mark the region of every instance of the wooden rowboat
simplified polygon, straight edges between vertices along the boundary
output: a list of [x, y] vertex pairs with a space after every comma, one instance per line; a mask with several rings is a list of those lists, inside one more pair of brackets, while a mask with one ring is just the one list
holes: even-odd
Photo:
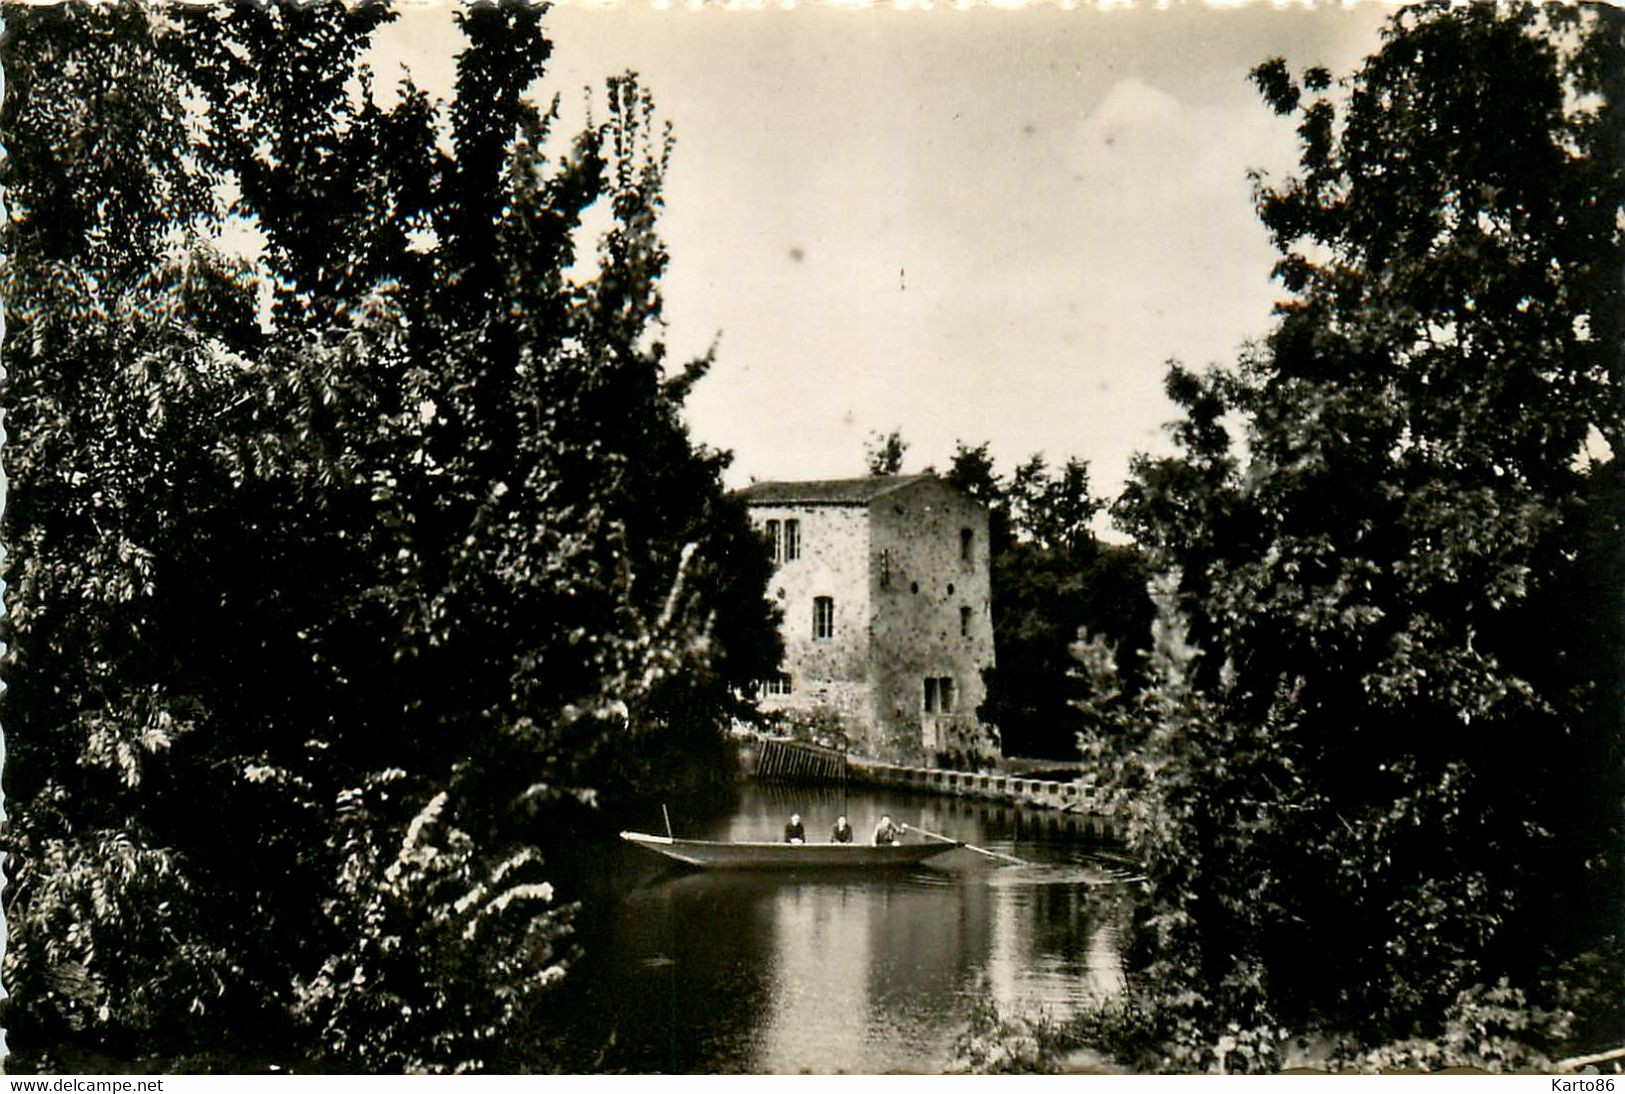
[[912, 865], [960, 846], [958, 842], [950, 841], [933, 844], [899, 844], [872, 846], [863, 844], [754, 842], [724, 842], [678, 839], [635, 832], [622, 832], [620, 837], [631, 843], [688, 865], [706, 869], [789, 869], [812, 868], [896, 867]]

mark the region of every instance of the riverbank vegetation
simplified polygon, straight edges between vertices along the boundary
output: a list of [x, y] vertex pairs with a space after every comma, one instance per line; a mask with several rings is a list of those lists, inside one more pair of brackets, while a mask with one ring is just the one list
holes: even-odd
[[390, 13], [383, 5], [47, 6], [6, 12], [6, 467], [6, 954], [8, 1068], [50, 1068], [69, 1058], [281, 1059], [352, 1071], [536, 1069], [553, 986], [570, 968], [577, 890], [568, 851], [600, 803], [713, 787], [733, 774], [722, 734], [737, 696], [778, 662], [764, 551], [719, 483], [726, 456], [690, 442], [679, 410], [707, 360], [672, 367], [661, 342], [662, 245], [655, 230], [672, 139], [633, 76], [610, 81], [585, 129], [571, 137], [532, 96], [550, 55], [540, 7], [508, 2], [462, 10], [454, 92], [442, 103], [405, 80], [386, 98], [363, 59]]
[[1381, 47], [1347, 81], [1271, 59], [1251, 74], [1270, 109], [1297, 122], [1301, 162], [1294, 178], [1257, 180], [1257, 210], [1281, 254], [1276, 273], [1287, 295], [1271, 334], [1230, 367], [1169, 370], [1177, 456], [1140, 459], [1114, 514], [1162, 574], [1148, 683], [1130, 696], [1106, 642], [1079, 649], [1087, 688], [1083, 749], [1102, 774], [1149, 875], [1133, 935], [1129, 997], [1061, 1034], [1140, 1070], [1267, 1072], [1287, 1066], [1543, 1068], [1556, 1058], [1625, 1043], [1621, 800], [1625, 507], [1618, 457], [1625, 449], [1621, 210], [1625, 210], [1625, 17], [1610, 7], [1420, 5], [1392, 15]]

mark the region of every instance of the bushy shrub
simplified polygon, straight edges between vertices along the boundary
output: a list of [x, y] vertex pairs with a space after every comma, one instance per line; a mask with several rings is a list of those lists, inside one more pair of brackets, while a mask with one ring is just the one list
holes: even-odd
[[410, 1073], [514, 1069], [525, 1062], [514, 1041], [540, 997], [564, 976], [570, 958], [566, 943], [573, 907], [555, 905], [553, 886], [540, 877], [541, 857], [531, 848], [520, 849], [486, 866], [472, 838], [455, 824], [449, 793], [437, 792], [402, 830], [391, 825], [390, 792], [410, 794], [406, 773], [394, 770], [339, 796], [335, 851], [341, 867], [333, 895], [323, 905], [334, 937], [341, 945], [313, 975], [297, 980], [295, 1013], [316, 1031], [324, 1063], [342, 1070], [375, 1073]]

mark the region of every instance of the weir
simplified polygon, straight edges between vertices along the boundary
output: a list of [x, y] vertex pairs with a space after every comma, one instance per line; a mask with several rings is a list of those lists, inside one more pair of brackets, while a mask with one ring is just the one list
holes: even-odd
[[913, 791], [1075, 812], [1104, 813], [1093, 779], [1086, 773], [1071, 781], [1036, 779], [1000, 774], [890, 764], [797, 740], [781, 738], [759, 738], [745, 743], [741, 752], [742, 769], [761, 782], [829, 783], [907, 789]]

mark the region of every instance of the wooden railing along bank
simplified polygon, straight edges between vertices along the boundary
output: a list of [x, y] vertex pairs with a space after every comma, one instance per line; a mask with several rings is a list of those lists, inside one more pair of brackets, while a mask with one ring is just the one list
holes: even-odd
[[957, 797], [972, 798], [1075, 812], [1095, 812], [1099, 807], [1095, 786], [1086, 778], [1068, 782], [1003, 775], [889, 764], [798, 741], [768, 738], [755, 741], [754, 763], [746, 760], [746, 767], [759, 780], [794, 782], [832, 782], [897, 788]]
[[961, 797], [975, 798], [1072, 811], [1093, 811], [1096, 806], [1095, 786], [1083, 781], [1067, 782], [1023, 778], [1005, 775], [956, 771], [895, 765], [851, 757], [849, 761], [849, 778], [852, 783], [902, 788]]

